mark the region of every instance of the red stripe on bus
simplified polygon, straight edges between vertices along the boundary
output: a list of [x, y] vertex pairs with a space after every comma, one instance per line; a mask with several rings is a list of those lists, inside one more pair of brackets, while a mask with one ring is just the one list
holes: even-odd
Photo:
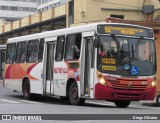
[[27, 69], [27, 73], [30, 74], [31, 70], [39, 63], [37, 63], [32, 65]]
[[10, 70], [12, 66], [13, 65], [9, 65], [7, 69], [6, 70], [5, 79], [10, 79]]

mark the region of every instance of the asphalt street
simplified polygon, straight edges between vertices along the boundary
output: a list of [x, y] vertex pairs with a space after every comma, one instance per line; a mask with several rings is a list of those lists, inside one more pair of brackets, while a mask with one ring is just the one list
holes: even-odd
[[[2, 81], [0, 84], [0, 113], [1, 115], [6, 114], [24, 114], [28, 115], [39, 114], [77, 114], [81, 115], [86, 114], [115, 114], [115, 119], [117, 114], [136, 114], [134, 115], [140, 114], [160, 114], [160, 107], [159, 107], [155, 105], [143, 105], [144, 102], [139, 102], [141, 101], [136, 102], [132, 102], [130, 106], [127, 108], [117, 108], [113, 103], [105, 101], [99, 100], [86, 100], [84, 106], [75, 106], [71, 105], [67, 102], [65, 102], [61, 101], [58, 97], [42, 97], [33, 101], [24, 100], [22, 94], [22, 92], [13, 92], [13, 90], [8, 89], [4, 87], [3, 86]], [[85, 120], [85, 122], [89, 123], [91, 119], [89, 120]], [[55, 122], [61, 122], [61, 120], [57, 121]], [[95, 122], [95, 120], [92, 121]]]

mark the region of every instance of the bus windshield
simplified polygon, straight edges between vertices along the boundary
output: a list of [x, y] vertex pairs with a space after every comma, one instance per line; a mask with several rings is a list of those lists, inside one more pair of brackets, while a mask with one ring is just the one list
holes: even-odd
[[139, 38], [125, 37], [107, 36], [101, 35], [99, 36], [100, 40], [98, 50], [97, 60], [97, 64], [98, 70], [102, 72], [107, 73], [113, 74], [131, 76], [129, 75], [141, 76], [154, 75], [156, 71], [156, 56], [155, 49], [154, 40], [148, 39]]

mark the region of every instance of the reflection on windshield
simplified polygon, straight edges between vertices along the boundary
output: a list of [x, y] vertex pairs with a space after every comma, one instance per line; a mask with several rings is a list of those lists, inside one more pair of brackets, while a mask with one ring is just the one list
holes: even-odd
[[156, 68], [156, 62], [155, 53], [154, 42], [153, 40], [139, 39], [131, 38], [127, 38], [104, 36], [100, 36], [100, 41], [98, 51], [98, 69], [103, 72], [119, 74], [120, 75], [151, 75], [155, 74]]

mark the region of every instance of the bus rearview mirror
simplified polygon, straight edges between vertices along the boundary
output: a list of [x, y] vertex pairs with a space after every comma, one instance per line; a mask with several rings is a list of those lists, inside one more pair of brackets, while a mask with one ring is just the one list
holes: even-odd
[[98, 47], [99, 42], [99, 38], [96, 36], [94, 40], [94, 47]]

